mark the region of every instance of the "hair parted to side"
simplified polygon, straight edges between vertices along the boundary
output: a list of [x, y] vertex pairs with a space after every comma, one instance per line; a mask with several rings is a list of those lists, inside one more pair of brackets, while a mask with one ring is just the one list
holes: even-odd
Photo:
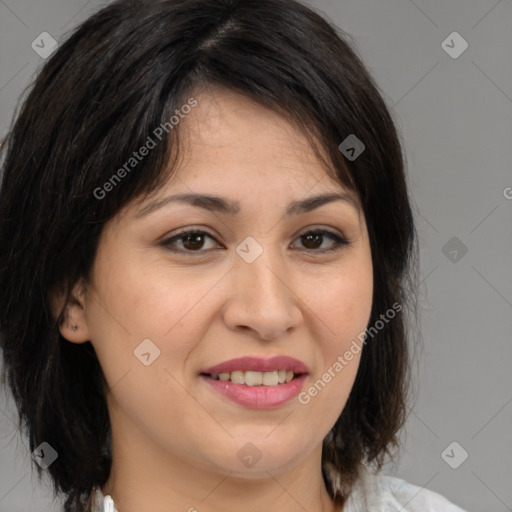
[[[180, 126], [173, 128], [125, 178], [100, 199], [94, 194], [137, 149], [199, 89], [220, 85], [243, 94], [286, 117], [307, 135], [330, 175], [359, 195], [367, 224], [374, 268], [374, 292], [370, 326], [397, 301], [404, 308], [364, 346], [357, 378], [346, 405], [323, 446], [323, 462], [336, 468], [345, 480], [348, 493], [361, 461], [380, 467], [399, 445], [397, 435], [405, 420], [410, 371], [406, 312], [414, 309], [416, 236], [405, 178], [403, 154], [396, 127], [376, 84], [343, 33], [307, 6], [293, 0], [118, 0], [103, 8], [74, 30], [43, 66], [24, 101], [1, 150], [3, 162], [0, 200], [0, 341], [4, 363], [3, 380], [10, 386], [19, 414], [19, 427], [27, 433], [31, 451], [45, 440], [60, 454], [48, 470], [56, 492], [65, 494], [67, 512], [91, 511], [91, 489], [107, 482], [111, 466], [111, 431], [105, 396], [105, 379], [91, 343], [76, 344], [65, 341], [58, 329], [67, 316], [65, 307], [55, 320], [51, 310], [51, 298], [58, 293], [72, 301], [71, 291], [76, 283], [88, 283], [103, 225], [130, 202], [147, 196], [166, 183], [178, 159]], [[337, 146], [352, 133], [365, 143], [365, 151], [355, 161], [347, 162]], [[344, 503], [345, 494], [336, 495], [326, 480], [329, 493], [339, 503]]]

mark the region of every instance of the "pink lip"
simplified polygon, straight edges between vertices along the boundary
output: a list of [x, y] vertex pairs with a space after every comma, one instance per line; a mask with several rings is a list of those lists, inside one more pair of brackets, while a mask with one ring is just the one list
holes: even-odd
[[200, 377], [210, 384], [217, 392], [238, 404], [253, 409], [272, 409], [280, 406], [295, 398], [300, 393], [308, 374], [303, 374], [286, 383], [273, 386], [249, 386], [241, 384], [237, 384], [230, 381], [226, 381], [216, 380], [204, 375]]
[[[256, 409], [270, 409], [278, 407], [292, 400], [299, 394], [308, 375], [308, 367], [299, 360], [286, 356], [276, 356], [266, 359], [255, 357], [246, 357], [233, 359], [208, 368], [201, 372], [201, 377], [219, 393], [234, 402], [245, 407]], [[293, 371], [296, 375], [292, 381], [274, 386], [249, 386], [228, 381], [215, 380], [209, 375], [238, 371], [250, 371], [265, 372], [279, 370]]]
[[279, 370], [290, 370], [297, 374], [301, 374], [308, 373], [308, 369], [306, 365], [299, 360], [286, 356], [277, 356], [267, 359], [256, 357], [247, 357], [232, 359], [201, 371], [201, 373], [210, 375], [230, 372], [235, 371], [254, 371], [263, 372]]

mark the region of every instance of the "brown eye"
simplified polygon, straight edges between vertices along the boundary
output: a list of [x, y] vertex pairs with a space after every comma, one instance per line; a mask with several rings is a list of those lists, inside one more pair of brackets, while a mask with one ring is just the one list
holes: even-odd
[[188, 250], [194, 250], [201, 249], [204, 244], [204, 238], [202, 234], [196, 233], [198, 234], [188, 234], [181, 237], [183, 241], [183, 246]]
[[[186, 230], [179, 233], [168, 239], [163, 241], [161, 245], [166, 247], [173, 252], [186, 252], [190, 253], [195, 252], [199, 253], [207, 251], [203, 249], [205, 243], [205, 239], [208, 238], [212, 240], [216, 240], [210, 235], [204, 231], [196, 230]], [[175, 246], [181, 241], [181, 248]]]
[[315, 232], [317, 233], [312, 233], [304, 235], [301, 236], [301, 237], [306, 248], [311, 249], [318, 249], [322, 244], [323, 239], [323, 235], [319, 233]]
[[[302, 242], [305, 248], [311, 251], [322, 253], [339, 249], [343, 246], [347, 246], [351, 243], [344, 238], [332, 232], [324, 230], [315, 230], [313, 231], [309, 231], [299, 236], [299, 238]], [[331, 246], [326, 248], [321, 249], [321, 247], [326, 238], [330, 239], [332, 242]]]
[[[206, 232], [200, 230], [188, 229], [165, 240], [160, 244], [173, 252], [184, 253], [190, 254], [195, 253], [199, 254], [204, 253], [215, 247], [205, 249], [206, 239], [216, 241], [214, 237]], [[299, 236], [297, 240], [301, 240], [303, 247], [307, 252], [318, 253], [324, 253], [337, 250], [352, 243], [337, 234], [324, 230], [311, 230]], [[332, 242], [329, 246], [322, 248], [327, 239]]]

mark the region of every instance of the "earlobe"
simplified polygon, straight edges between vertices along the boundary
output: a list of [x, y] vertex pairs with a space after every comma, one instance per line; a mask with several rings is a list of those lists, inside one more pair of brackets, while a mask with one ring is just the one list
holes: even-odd
[[52, 313], [56, 319], [64, 307], [65, 313], [64, 318], [59, 327], [61, 335], [67, 340], [73, 343], [84, 343], [89, 341], [89, 335], [86, 317], [85, 313], [86, 309], [86, 288], [83, 282], [76, 284], [72, 291], [71, 296], [66, 304], [66, 298], [62, 294], [54, 294], [52, 297]]
[[63, 325], [61, 325], [59, 329], [63, 337], [67, 340], [73, 343], [84, 343], [89, 341], [88, 330], [84, 315], [81, 316], [82, 320], [75, 320], [77, 315], [72, 312], [67, 315], [68, 318]]

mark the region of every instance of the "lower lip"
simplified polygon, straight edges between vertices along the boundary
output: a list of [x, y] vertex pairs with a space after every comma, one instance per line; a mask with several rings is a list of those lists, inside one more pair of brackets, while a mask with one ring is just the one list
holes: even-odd
[[269, 409], [276, 408], [288, 402], [298, 396], [308, 375], [303, 374], [284, 384], [279, 384], [275, 386], [248, 386], [227, 381], [216, 380], [202, 374], [201, 377], [219, 393], [236, 403], [245, 407], [256, 409]]

